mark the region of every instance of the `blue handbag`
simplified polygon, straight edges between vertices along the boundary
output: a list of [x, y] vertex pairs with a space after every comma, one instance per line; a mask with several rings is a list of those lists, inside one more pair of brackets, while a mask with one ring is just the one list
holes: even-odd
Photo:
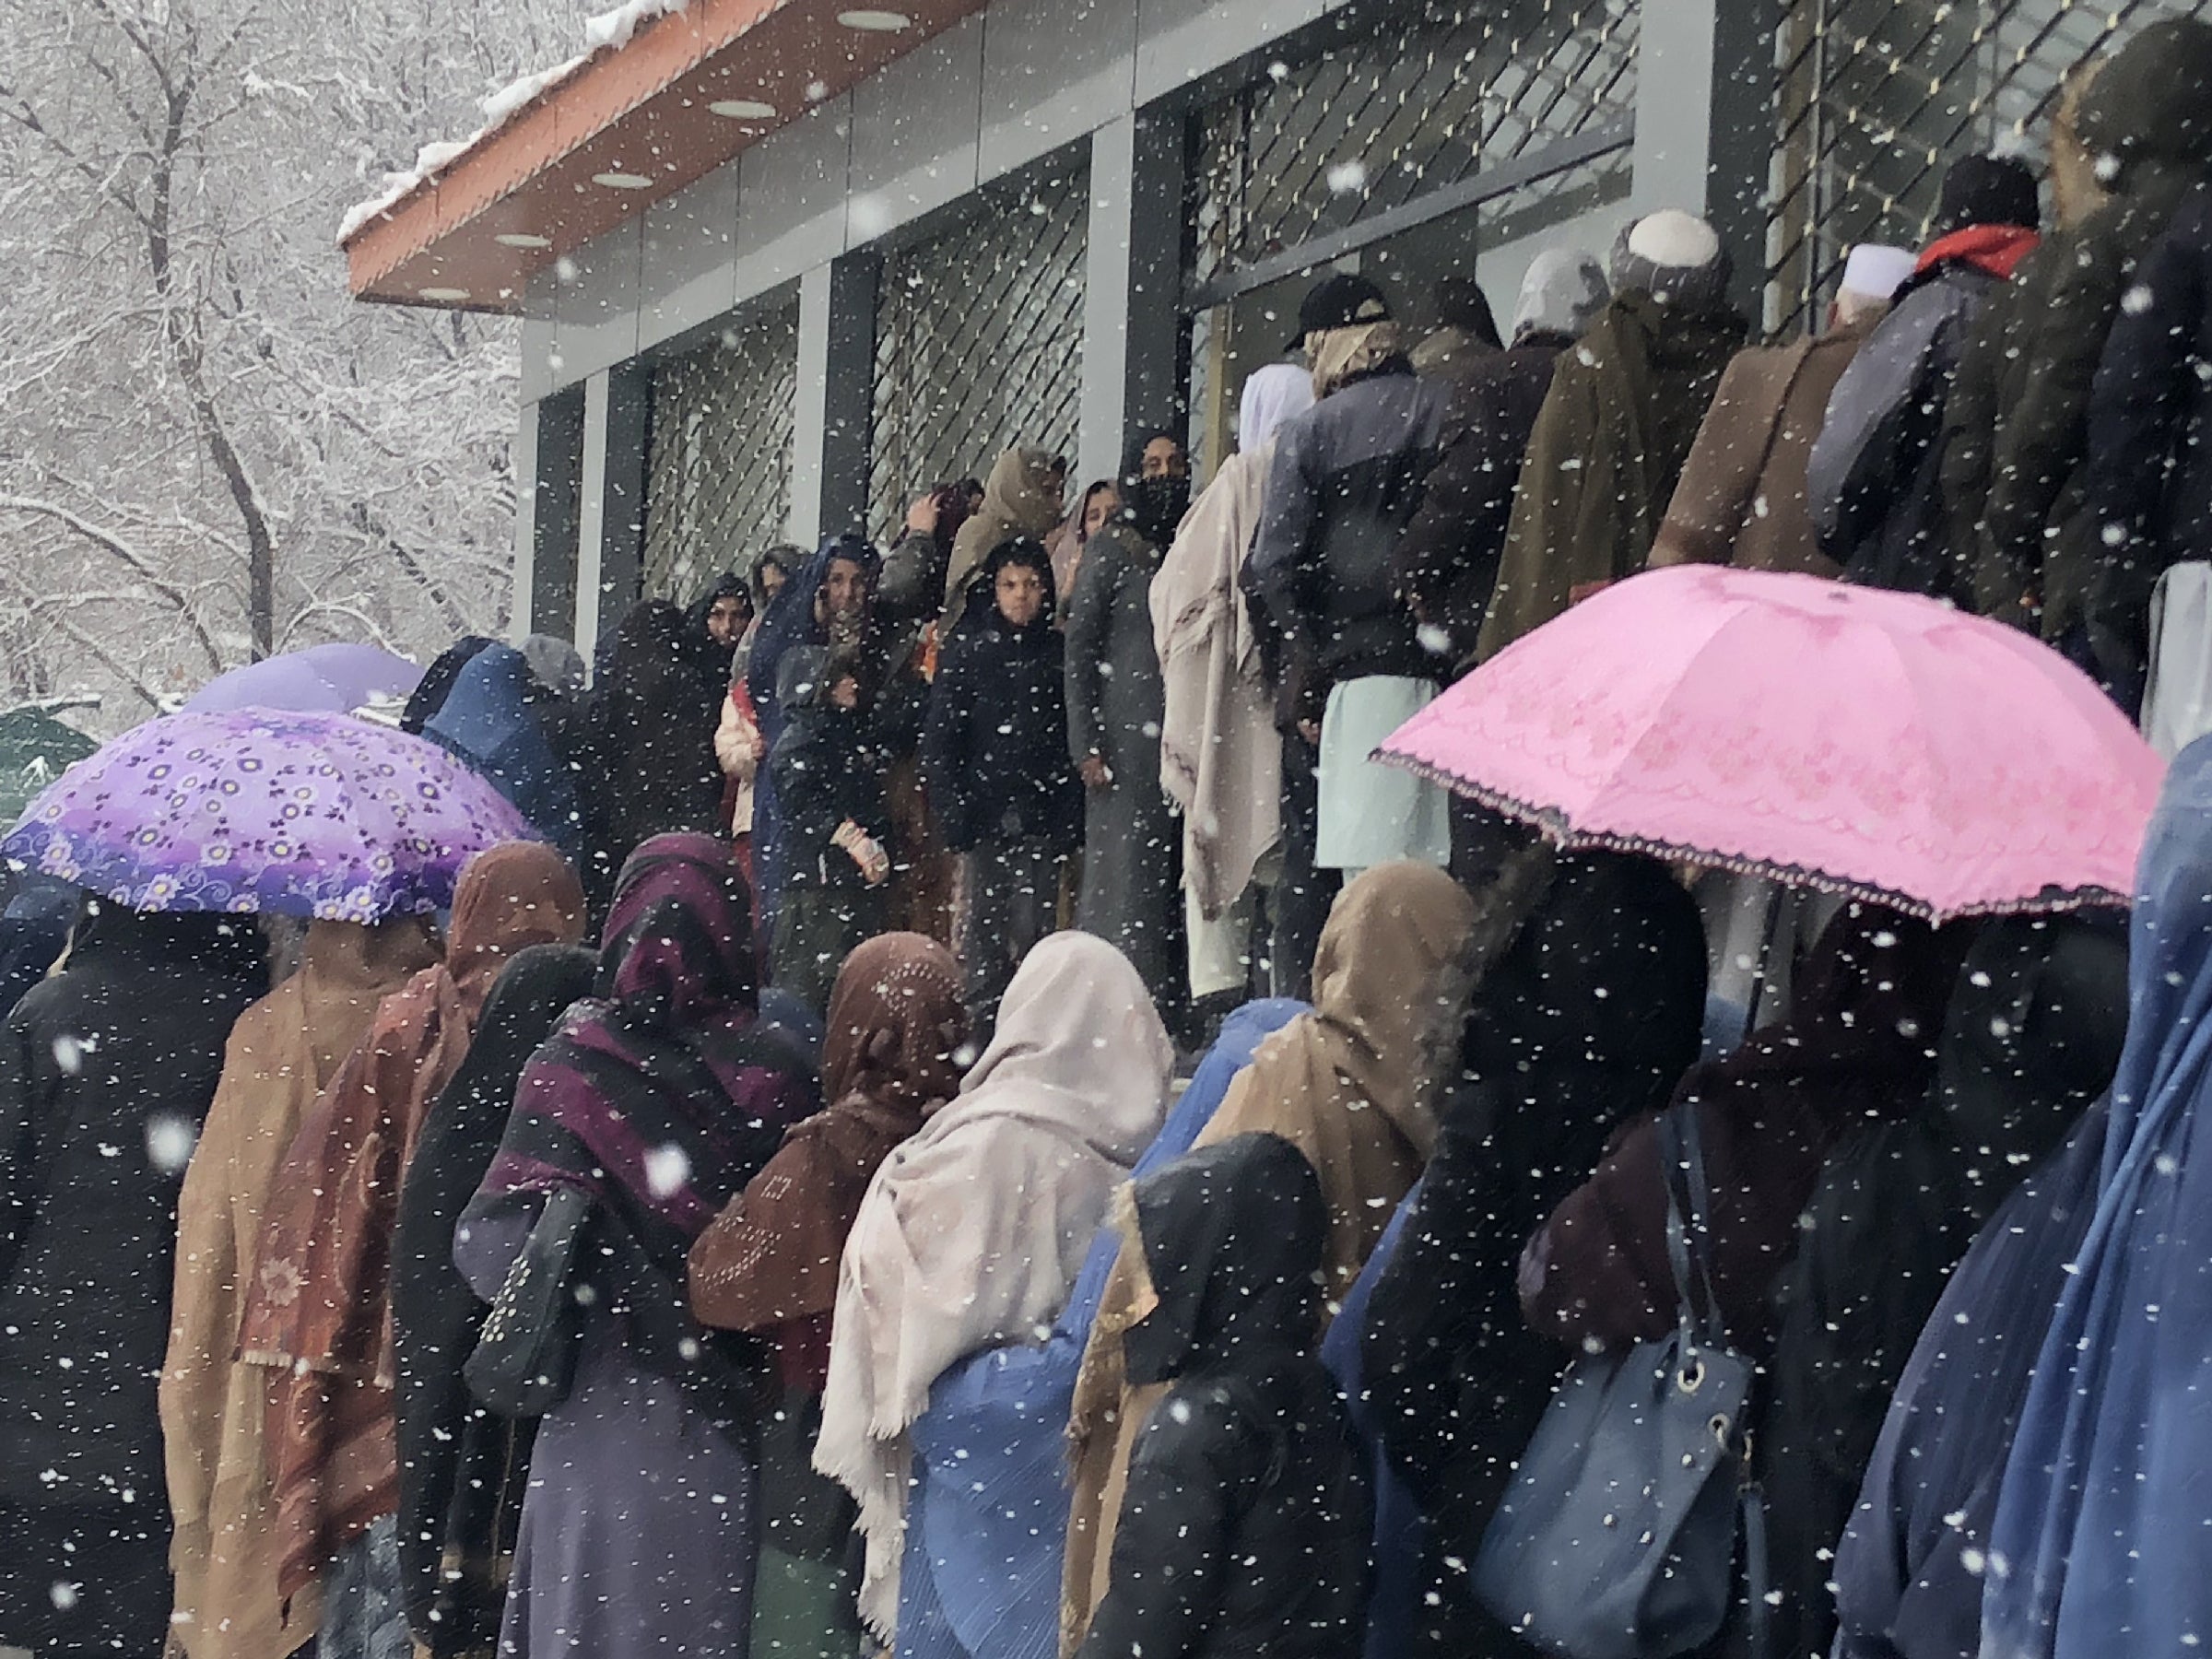
[[1660, 1154], [1668, 1195], [1667, 1244], [1681, 1314], [1675, 1334], [1619, 1353], [1578, 1359], [1562, 1379], [1486, 1533], [1471, 1571], [1480, 1603], [1524, 1639], [1567, 1659], [1673, 1659], [1718, 1634], [1735, 1595], [1739, 1535], [1749, 1582], [1750, 1652], [1764, 1653], [1764, 1512], [1750, 1474], [1749, 1406], [1756, 1363], [1726, 1343], [1701, 1248], [1710, 1208], [1695, 1110], [1676, 1107], [1660, 1120]]

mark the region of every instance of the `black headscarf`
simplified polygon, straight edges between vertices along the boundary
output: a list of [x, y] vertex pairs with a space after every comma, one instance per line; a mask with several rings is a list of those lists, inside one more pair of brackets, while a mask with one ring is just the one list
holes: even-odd
[[463, 668], [476, 655], [495, 642], [487, 637], [471, 634], [461, 637], [435, 657], [404, 707], [400, 720], [401, 730], [418, 736], [444, 703]]
[[1158, 1383], [1225, 1364], [1258, 1365], [1265, 1352], [1311, 1353], [1318, 1340], [1320, 1312], [1318, 1279], [1329, 1219], [1318, 1176], [1301, 1152], [1278, 1135], [1249, 1133], [1185, 1155], [1136, 1182], [1132, 1192], [1136, 1229], [1158, 1303], [1123, 1339], [1128, 1381], [1136, 1386]]
[[[506, 1125], [523, 1068], [570, 1006], [589, 994], [597, 959], [580, 946], [539, 945], [518, 953], [495, 982], [465, 1060], [427, 1116], [403, 1184], [394, 1244], [392, 1299], [400, 1487], [399, 1546], [403, 1598], [411, 1630], [438, 1659], [488, 1646], [496, 1637], [506, 1595], [502, 1559], [512, 1554], [535, 1420], [508, 1423], [475, 1405], [461, 1374], [488, 1312], [452, 1262], [453, 1232], [463, 1209], [488, 1171]], [[441, 1571], [449, 1550], [454, 1577]]]
[[1120, 488], [1125, 519], [1153, 546], [1163, 549], [1170, 544], [1191, 502], [1191, 483], [1187, 469], [1182, 477], [1145, 477], [1143, 465], [1145, 451], [1154, 442], [1164, 438], [1184, 450], [1179, 434], [1161, 427], [1141, 429], [1133, 438], [1124, 457]]
[[725, 644], [713, 639], [708, 622], [716, 605], [726, 598], [738, 598], [745, 602], [749, 617], [759, 611], [747, 578], [733, 571], [720, 573], [707, 590], [686, 612], [687, 629], [702, 664], [702, 671], [714, 675], [719, 687], [726, 687], [737, 641]]

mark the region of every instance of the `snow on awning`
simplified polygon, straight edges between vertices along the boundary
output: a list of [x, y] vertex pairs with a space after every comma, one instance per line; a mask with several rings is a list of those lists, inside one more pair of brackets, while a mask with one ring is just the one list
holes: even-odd
[[836, 97], [985, 5], [985, 0], [882, 0], [883, 8], [856, 6], [853, 0], [629, 0], [587, 22], [583, 54], [521, 80], [484, 101], [486, 125], [463, 142], [426, 146], [411, 171], [387, 176], [385, 192], [348, 212], [338, 232], [356, 299], [496, 312], [519, 311], [527, 282], [543, 267], [700, 178], [826, 99]]

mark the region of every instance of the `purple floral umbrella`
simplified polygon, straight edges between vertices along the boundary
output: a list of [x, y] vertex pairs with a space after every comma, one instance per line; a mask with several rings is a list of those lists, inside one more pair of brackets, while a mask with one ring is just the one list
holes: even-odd
[[448, 907], [461, 866], [473, 854], [500, 841], [538, 837], [491, 786], [429, 742], [346, 715], [256, 710], [185, 713], [153, 719], [106, 745], [42, 791], [0, 845], [0, 854], [138, 910], [262, 912], [359, 922]]

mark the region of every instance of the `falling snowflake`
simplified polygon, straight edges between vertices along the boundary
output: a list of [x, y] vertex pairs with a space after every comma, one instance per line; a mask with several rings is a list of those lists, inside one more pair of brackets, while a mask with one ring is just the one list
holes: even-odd
[[680, 1146], [666, 1144], [653, 1150], [646, 1156], [645, 1168], [649, 1190], [654, 1198], [664, 1200], [672, 1196], [688, 1182], [691, 1171], [688, 1157]]
[[1369, 175], [1365, 164], [1356, 159], [1342, 162], [1331, 167], [1326, 173], [1327, 186], [1332, 193], [1340, 195], [1359, 194], [1367, 188]]

